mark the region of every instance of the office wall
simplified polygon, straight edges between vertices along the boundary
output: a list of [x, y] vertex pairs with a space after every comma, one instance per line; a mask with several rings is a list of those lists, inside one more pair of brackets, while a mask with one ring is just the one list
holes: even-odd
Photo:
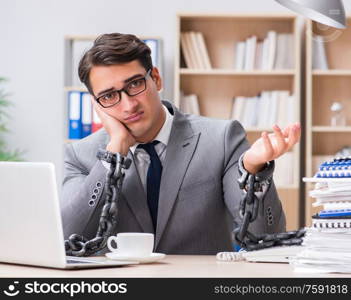
[[[9, 124], [11, 131], [8, 141], [11, 148], [18, 148], [26, 151], [24, 158], [29, 161], [53, 161], [57, 167], [58, 180], [61, 181], [62, 175], [63, 143], [65, 130], [63, 116], [64, 107], [63, 100], [63, 80], [64, 36], [68, 34], [97, 34], [109, 32], [117, 32], [132, 33], [139, 35], [154, 35], [162, 37], [164, 41], [164, 64], [165, 98], [171, 99], [173, 92], [173, 66], [175, 23], [175, 16], [177, 12], [200, 12], [221, 13], [290, 12], [272, 0], [248, 0], [244, 1], [234, 0], [179, 0], [175, 1], [151, 0], [120, 1], [115, 0], [0, 0], [0, 76], [9, 78], [6, 88], [11, 94], [14, 107], [9, 110], [12, 118]], [[347, 13], [351, 11], [351, 1], [344, 1]]]

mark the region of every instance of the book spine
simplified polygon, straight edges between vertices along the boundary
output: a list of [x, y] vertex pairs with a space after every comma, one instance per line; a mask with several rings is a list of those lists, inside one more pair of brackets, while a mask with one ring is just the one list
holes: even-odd
[[77, 91], [72, 91], [68, 93], [68, 101], [69, 129], [69, 139], [79, 139], [82, 137], [81, 112], [82, 114], [81, 101], [81, 93]]
[[90, 94], [86, 92], [82, 92], [81, 94], [82, 102], [82, 119], [81, 117], [82, 123], [82, 138], [86, 137], [92, 133], [92, 109], [91, 96]]
[[92, 132], [96, 132], [97, 131], [101, 128], [103, 127], [102, 123], [98, 115], [95, 110], [94, 108], [93, 110], [92, 127]]

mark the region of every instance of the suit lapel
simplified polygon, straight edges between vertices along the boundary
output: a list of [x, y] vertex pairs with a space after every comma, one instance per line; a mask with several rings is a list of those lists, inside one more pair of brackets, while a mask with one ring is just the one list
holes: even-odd
[[122, 188], [122, 193], [127, 203], [144, 232], [154, 232], [154, 230], [149, 210], [147, 203], [146, 194], [143, 188], [136, 166], [132, 153], [129, 150], [128, 157], [133, 160], [130, 168], [125, 172], [125, 176]]
[[200, 134], [198, 133], [194, 133], [189, 122], [184, 115], [180, 113], [173, 107], [175, 117], [174, 118], [169, 141], [167, 147], [166, 157], [163, 167], [160, 190], [158, 212], [156, 237], [155, 244], [155, 248], [157, 247], [168, 221], [185, 174], [197, 145]]

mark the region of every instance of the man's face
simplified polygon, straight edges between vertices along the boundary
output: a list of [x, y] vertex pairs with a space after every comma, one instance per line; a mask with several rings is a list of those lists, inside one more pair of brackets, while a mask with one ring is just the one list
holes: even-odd
[[[149, 77], [146, 78], [146, 90], [135, 96], [129, 96], [123, 91], [121, 95], [121, 101], [117, 104], [108, 108], [102, 108], [104, 112], [116, 119], [126, 126], [137, 141], [142, 141], [150, 135], [156, 134], [161, 127], [163, 122], [162, 115], [162, 104], [160, 100], [158, 92], [162, 86], [161, 80], [157, 68], [153, 68]], [[94, 66], [90, 72], [90, 84], [95, 97], [99, 97], [109, 90], [114, 89], [118, 90], [124, 88], [127, 83], [132, 79], [136, 79], [144, 77], [147, 72], [141, 64], [136, 60], [128, 63], [108, 66]]]

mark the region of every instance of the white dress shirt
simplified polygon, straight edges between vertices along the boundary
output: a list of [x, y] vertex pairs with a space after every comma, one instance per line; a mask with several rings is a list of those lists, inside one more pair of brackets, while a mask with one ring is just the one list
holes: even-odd
[[[154, 140], [160, 141], [156, 146], [155, 144], [155, 149], [160, 159], [162, 166], [165, 159], [166, 154], [166, 150], [168, 143], [171, 131], [174, 116], [169, 112], [167, 108], [163, 105], [166, 115], [165, 121], [162, 127], [157, 135]], [[136, 147], [141, 143], [137, 143], [129, 148], [132, 153], [140, 179], [145, 192], [147, 191], [147, 173], [150, 162], [150, 158], [148, 154], [145, 150], [141, 148]], [[108, 169], [110, 168], [110, 164], [102, 160], [103, 165]]]

